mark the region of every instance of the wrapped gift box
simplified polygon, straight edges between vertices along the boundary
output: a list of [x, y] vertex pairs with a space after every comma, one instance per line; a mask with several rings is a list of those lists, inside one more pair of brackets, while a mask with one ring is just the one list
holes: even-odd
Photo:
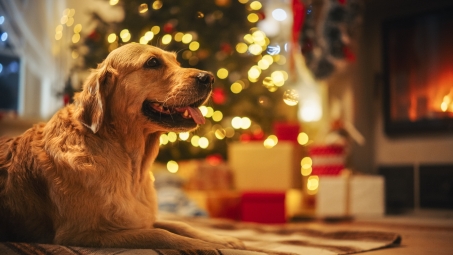
[[338, 145], [317, 145], [315, 146], [311, 146], [309, 152], [310, 156], [312, 159], [312, 175], [337, 175], [344, 169], [345, 157], [345, 153], [344, 146]]
[[318, 192], [316, 195], [316, 216], [324, 218], [331, 218], [344, 217], [348, 215], [348, 178], [341, 176], [320, 176], [319, 181], [319, 185]]
[[273, 224], [276, 223], [286, 223], [285, 200], [285, 192], [263, 192], [243, 192], [241, 200], [241, 221]]
[[294, 188], [301, 188], [301, 182], [300, 166], [301, 152], [300, 145], [287, 141], [279, 141], [277, 145], [269, 149], [265, 148], [262, 142], [257, 142], [254, 141], [246, 143], [233, 143], [229, 145], [228, 161], [234, 176], [234, 183], [236, 189], [244, 191], [252, 190], [257, 191], [285, 191]]
[[318, 192], [316, 195], [316, 216], [324, 218], [351, 217], [383, 216], [385, 212], [384, 197], [385, 197], [384, 190], [385, 184], [383, 176], [367, 175], [353, 175], [351, 176], [320, 176]]
[[385, 211], [385, 181], [383, 176], [359, 175], [354, 175], [350, 177], [349, 184], [349, 211], [351, 215], [358, 216], [380, 216], [384, 215]]

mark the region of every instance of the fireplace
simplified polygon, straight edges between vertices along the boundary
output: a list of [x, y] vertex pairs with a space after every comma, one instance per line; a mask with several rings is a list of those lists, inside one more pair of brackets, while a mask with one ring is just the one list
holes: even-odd
[[417, 15], [386, 21], [383, 25], [384, 69], [385, 84], [384, 88], [384, 110], [385, 130], [388, 135], [397, 135], [414, 133], [453, 132], [453, 8], [423, 13]]

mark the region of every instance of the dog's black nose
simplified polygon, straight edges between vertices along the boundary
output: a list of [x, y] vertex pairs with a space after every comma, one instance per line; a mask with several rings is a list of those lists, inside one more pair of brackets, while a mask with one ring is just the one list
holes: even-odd
[[214, 81], [214, 76], [212, 74], [205, 72], [200, 72], [196, 77], [199, 83], [205, 85], [211, 85]]

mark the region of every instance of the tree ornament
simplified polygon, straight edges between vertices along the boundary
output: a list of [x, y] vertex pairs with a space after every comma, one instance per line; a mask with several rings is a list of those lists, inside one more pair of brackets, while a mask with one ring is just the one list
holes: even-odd
[[223, 88], [217, 87], [219, 88], [214, 88], [212, 94], [212, 98], [214, 103], [219, 105], [223, 105], [226, 101], [226, 94]]
[[166, 23], [163, 27], [163, 31], [166, 33], [172, 33], [174, 29], [174, 25], [171, 23], [170, 22]]

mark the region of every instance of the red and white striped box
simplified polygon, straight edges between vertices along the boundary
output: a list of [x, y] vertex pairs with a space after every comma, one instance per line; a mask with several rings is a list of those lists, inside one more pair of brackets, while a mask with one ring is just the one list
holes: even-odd
[[338, 145], [316, 145], [309, 148], [309, 154], [312, 160], [312, 175], [339, 175], [345, 167], [345, 151], [344, 146]]

